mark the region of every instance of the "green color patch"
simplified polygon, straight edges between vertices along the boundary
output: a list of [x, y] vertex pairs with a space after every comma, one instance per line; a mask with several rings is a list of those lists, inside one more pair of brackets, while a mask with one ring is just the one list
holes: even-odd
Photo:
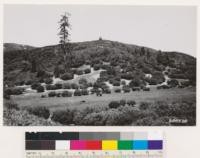
[[132, 144], [133, 144], [132, 141], [127, 141], [129, 140], [125, 141], [127, 140], [120, 140], [122, 141], [118, 141], [118, 150], [132, 150], [133, 149]]

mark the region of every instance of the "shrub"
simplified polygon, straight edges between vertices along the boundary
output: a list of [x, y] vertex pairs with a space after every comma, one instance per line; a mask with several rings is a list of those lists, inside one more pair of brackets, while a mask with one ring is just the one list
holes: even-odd
[[82, 92], [82, 95], [89, 95], [89, 93], [87, 89], [84, 89], [80, 92]]
[[117, 101], [111, 101], [108, 106], [110, 107], [108, 108], [118, 108], [120, 105], [121, 104]]
[[76, 83], [72, 83], [71, 86], [72, 89], [78, 89], [79, 87]]
[[151, 85], [157, 85], [158, 84], [156, 79], [154, 78], [146, 78], [145, 80]]
[[47, 84], [52, 84], [53, 82], [54, 81], [50, 78], [48, 78], [43, 81]]
[[129, 84], [130, 87], [140, 87], [141, 85], [140, 79], [136, 78], [134, 78], [134, 80], [133, 78]]
[[89, 68], [88, 68], [84, 70], [85, 74], [91, 73], [91, 69]]
[[25, 84], [25, 81], [19, 81], [14, 84], [17, 86], [21, 86]]
[[40, 85], [40, 86], [37, 87], [37, 92], [39, 93], [44, 92], [44, 87]]
[[60, 83], [56, 83], [55, 86], [56, 89], [62, 89], [62, 84]]
[[171, 87], [176, 87], [180, 84], [179, 83], [176, 79], [171, 79], [173, 80], [170, 80], [166, 83]]
[[152, 116], [148, 116], [137, 120], [136, 123], [137, 126], [150, 126], [154, 125], [155, 120], [154, 120]]
[[143, 91], [150, 91], [150, 88], [148, 87], [143, 87]]
[[135, 106], [136, 102], [133, 100], [128, 100], [127, 103], [127, 105], [131, 106]]
[[125, 93], [129, 93], [131, 91], [129, 86], [123, 86], [123, 88], [122, 88], [124, 92]]
[[121, 85], [125, 86], [126, 85], [126, 81], [121, 81]]
[[150, 68], [146, 66], [143, 66], [142, 71], [147, 74], [151, 74], [152, 73]]
[[82, 84], [78, 87], [81, 89], [87, 89], [88, 87], [88, 85], [86, 84], [82, 85]]
[[135, 121], [139, 118], [140, 114], [139, 110], [136, 109], [136, 108], [128, 106], [124, 105], [126, 106], [121, 106], [117, 109], [109, 109], [106, 113], [106, 125], [129, 125], [134, 121]]
[[71, 73], [64, 73], [61, 77], [62, 80], [70, 80], [74, 78], [74, 75]]
[[141, 110], [145, 110], [149, 109], [149, 108], [151, 104], [152, 103], [145, 102], [141, 102], [139, 106], [140, 111]]
[[109, 88], [105, 88], [104, 90], [103, 88], [103, 93], [107, 94], [111, 94], [111, 90]]
[[48, 95], [50, 97], [55, 97], [56, 96], [56, 92], [52, 91], [53, 92], [49, 92]]
[[36, 82], [32, 84], [31, 87], [31, 88], [35, 90], [40, 86], [41, 86], [41, 84], [37, 82]]
[[162, 73], [163, 72], [156, 71], [158, 72], [153, 73], [151, 80], [155, 80], [153, 81], [157, 83], [155, 84], [159, 84], [165, 81], [165, 79]]
[[95, 64], [93, 67], [95, 71], [99, 70], [100, 68], [100, 64]]
[[121, 106], [125, 106], [126, 104], [126, 100], [122, 99], [119, 101], [119, 103]]
[[9, 102], [4, 103], [4, 107], [8, 109], [14, 109], [19, 110], [18, 104], [17, 104], [13, 102], [9, 101]]
[[120, 86], [120, 81], [114, 80], [112, 84], [114, 85], [112, 86]]
[[25, 82], [25, 85], [30, 85], [34, 82], [31, 80], [29, 80]]
[[62, 97], [72, 97], [72, 92], [67, 91], [63, 91], [65, 92], [62, 92]]
[[130, 73], [122, 73], [121, 76], [122, 79], [132, 80], [133, 79], [133, 75]]
[[4, 99], [10, 100], [11, 96], [10, 98], [10, 95], [6, 94], [4, 90], [4, 94], [3, 95]]
[[74, 96], [81, 96], [82, 94], [83, 93], [79, 90], [75, 90], [74, 92]]
[[27, 111], [31, 114], [33, 114], [39, 117], [44, 117], [42, 118], [48, 119], [50, 115], [50, 112], [48, 108], [44, 106], [38, 106], [34, 107], [31, 107], [27, 108]]
[[74, 111], [70, 109], [65, 109], [67, 110], [60, 110], [54, 111], [51, 119], [56, 122], [58, 122], [65, 125], [73, 124]]
[[78, 83], [79, 81], [79, 85], [80, 84], [86, 85], [87, 83], [87, 79], [83, 78], [79, 79]]
[[43, 78], [39, 78], [38, 82], [39, 80], [39, 83], [44, 83], [44, 79]]
[[115, 93], [121, 93], [121, 89], [120, 88], [116, 88], [118, 89], [115, 89]]
[[41, 95], [41, 98], [46, 98], [46, 95]]
[[190, 81], [182, 81], [181, 84], [181, 86], [186, 87], [188, 87], [190, 85]]
[[77, 70], [76, 73], [78, 75], [83, 75], [84, 73], [84, 71], [82, 70]]
[[157, 101], [159, 102], [156, 102], [153, 108], [157, 115], [158, 114], [160, 116], [170, 116], [170, 108], [166, 102], [162, 101]]
[[62, 86], [63, 89], [71, 89], [71, 84], [69, 83], [64, 83]]
[[96, 92], [97, 90], [93, 88], [90, 90], [91, 94], [97, 93]]
[[23, 94], [24, 90], [23, 88], [7, 88], [4, 90], [4, 94], [7, 95], [19, 95]]
[[167, 85], [160, 85], [162, 86], [157, 86], [157, 89], [167, 89], [171, 88]]
[[46, 90], [56, 90], [56, 86], [55, 85], [51, 85], [49, 84], [47, 85], [46, 86]]

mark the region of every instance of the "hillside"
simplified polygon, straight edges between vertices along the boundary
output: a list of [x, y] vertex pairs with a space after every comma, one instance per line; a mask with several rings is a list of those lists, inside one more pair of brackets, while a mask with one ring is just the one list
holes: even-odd
[[[171, 78], [180, 79], [186, 79], [190, 81], [192, 85], [196, 84], [196, 60], [194, 57], [178, 52], [164, 52], [149, 48], [117, 42], [105, 40], [99, 40], [95, 41], [90, 41], [86, 42], [72, 43], [73, 52], [72, 50], [73, 57], [72, 61], [69, 65], [71, 73], [77, 73], [74, 70], [84, 65], [89, 65], [97, 70], [102, 69], [108, 71], [104, 82], [110, 79], [117, 80], [117, 78], [131, 79], [136, 78], [142, 81], [146, 73], [152, 75], [151, 81], [144, 79], [151, 84], [155, 84], [163, 82], [163, 72], [167, 68], [169, 68], [168, 74]], [[30, 46], [23, 46], [15, 44], [10, 44], [6, 43], [4, 46], [4, 84], [11, 86], [15, 84], [23, 84], [31, 80], [36, 80], [40, 81], [54, 76], [61, 77], [64, 73], [64, 69], [60, 46], [58, 45], [48, 46], [39, 48], [35, 48]]]
[[14, 43], [4, 43], [4, 52], [15, 51], [26, 50], [30, 50], [35, 48], [35, 47], [27, 45], [18, 44]]

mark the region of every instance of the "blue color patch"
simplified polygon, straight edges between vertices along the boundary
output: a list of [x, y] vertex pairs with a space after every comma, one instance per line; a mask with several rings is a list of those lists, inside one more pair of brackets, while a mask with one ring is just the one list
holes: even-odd
[[147, 150], [148, 148], [148, 141], [146, 140], [134, 140], [133, 143], [133, 150]]

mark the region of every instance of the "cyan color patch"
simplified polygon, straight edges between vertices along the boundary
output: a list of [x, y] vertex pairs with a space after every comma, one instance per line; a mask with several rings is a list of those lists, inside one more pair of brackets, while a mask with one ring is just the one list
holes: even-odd
[[148, 148], [148, 141], [146, 140], [134, 140], [133, 143], [133, 150], [147, 150]]

